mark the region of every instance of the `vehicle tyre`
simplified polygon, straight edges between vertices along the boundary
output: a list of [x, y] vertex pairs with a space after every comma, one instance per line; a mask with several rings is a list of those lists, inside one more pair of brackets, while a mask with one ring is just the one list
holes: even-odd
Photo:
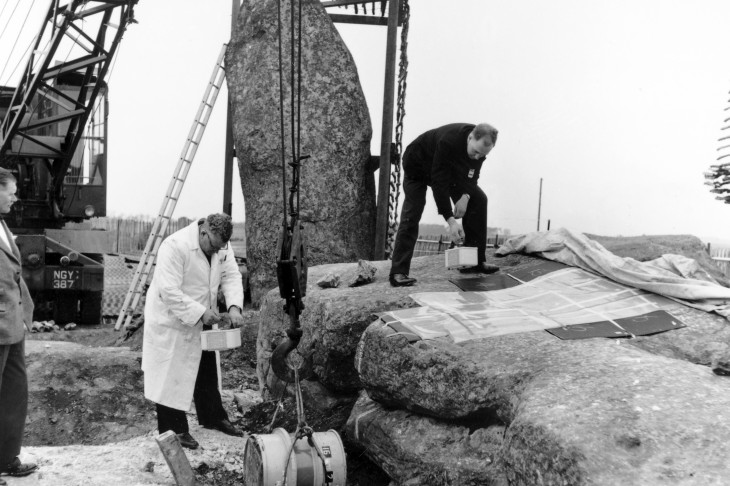
[[53, 307], [53, 318], [56, 324], [60, 326], [70, 322], [78, 322], [79, 314], [79, 295], [75, 292], [57, 292]]
[[102, 321], [102, 311], [103, 291], [87, 291], [82, 294], [80, 308], [80, 324], [89, 325], [99, 325]]

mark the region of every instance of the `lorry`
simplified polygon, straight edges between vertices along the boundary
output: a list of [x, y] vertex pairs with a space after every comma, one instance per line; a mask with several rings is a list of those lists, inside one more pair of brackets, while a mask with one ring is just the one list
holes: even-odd
[[23, 275], [36, 305], [34, 320], [54, 319], [58, 325], [70, 322], [97, 324], [101, 323], [104, 275], [103, 256], [108, 247], [108, 235], [102, 231], [93, 230], [82, 222], [106, 215], [106, 193], [108, 90], [105, 82], [118, 45], [127, 26], [134, 22], [133, 9], [138, 0], [81, 1], [71, 0], [63, 6], [56, 0], [51, 2], [40, 32], [34, 39], [30, 56], [17, 87], [0, 87], [0, 115], [3, 121], [0, 127], [0, 166], [11, 171], [17, 180], [18, 200], [5, 218], [20, 251]]

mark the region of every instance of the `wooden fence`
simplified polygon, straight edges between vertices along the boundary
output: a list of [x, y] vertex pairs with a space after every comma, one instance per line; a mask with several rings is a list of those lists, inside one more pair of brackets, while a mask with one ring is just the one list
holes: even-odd
[[[89, 222], [76, 224], [70, 223], [66, 227], [88, 228], [90, 223], [92, 229], [103, 230], [109, 233], [109, 246], [105, 252], [110, 254], [141, 255], [147, 243], [154, 221], [150, 219], [102, 217], [104, 218], [92, 218]], [[237, 257], [245, 258], [246, 254], [245, 233], [244, 223], [237, 223], [233, 222], [233, 233], [230, 242]], [[168, 225], [165, 237], [190, 224], [194, 220], [184, 217], [172, 219]]]
[[[106, 230], [110, 235], [111, 247], [108, 252], [112, 253], [133, 255], [140, 254], [143, 252], [153, 226], [154, 220], [149, 220], [106, 217], [104, 218], [94, 218], [90, 220], [92, 228]], [[172, 219], [168, 225], [166, 234], [170, 234], [190, 224], [191, 220], [184, 218]]]
[[[413, 257], [433, 255], [443, 253], [450, 248], [451, 243], [448, 237], [441, 235], [419, 235], [414, 250]], [[505, 239], [505, 236], [496, 235], [491, 238], [487, 237], [487, 247], [492, 248], [497, 247], [503, 243]]]
[[717, 248], [719, 249], [711, 248], [711, 256], [714, 262], [724, 273], [726, 277], [730, 278], [730, 248]]

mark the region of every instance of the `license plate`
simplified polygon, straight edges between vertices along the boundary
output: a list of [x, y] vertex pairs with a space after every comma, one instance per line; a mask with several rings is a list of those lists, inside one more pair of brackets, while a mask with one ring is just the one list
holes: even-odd
[[53, 270], [52, 279], [52, 289], [77, 289], [80, 285], [81, 270], [74, 270], [64, 269], [62, 270]]

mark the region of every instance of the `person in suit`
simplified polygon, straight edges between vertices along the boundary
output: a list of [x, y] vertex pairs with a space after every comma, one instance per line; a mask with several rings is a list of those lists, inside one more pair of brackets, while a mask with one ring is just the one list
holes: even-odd
[[[21, 256], [10, 231], [4, 220], [0, 220], [0, 475], [19, 476], [29, 475], [37, 469], [37, 465], [32, 463], [22, 463], [19, 457], [27, 414], [28, 392], [24, 347], [26, 330], [31, 325], [34, 306], [28, 289], [21, 275]], [[0, 214], [8, 214], [16, 200], [16, 179], [8, 169], [0, 168]], [[6, 485], [5, 481], [0, 477], [0, 485]]]
[[[438, 212], [443, 216], [449, 227], [449, 234], [453, 242], [463, 241], [464, 245], [477, 248], [478, 257], [477, 266], [462, 269], [462, 273], [493, 273], [499, 270], [498, 266], [486, 264], [487, 216], [487, 196], [477, 184], [484, 161], [495, 145], [498, 133], [497, 129], [486, 123], [476, 124], [454, 123], [430, 130], [420, 135], [406, 148], [403, 158], [404, 179], [403, 188], [405, 196], [392, 257], [392, 263], [389, 280], [393, 287], [412, 286], [417, 280], [409, 275], [411, 261], [418, 236], [419, 224], [426, 202], [427, 187], [431, 187]], [[457, 221], [463, 217], [463, 225]]]

